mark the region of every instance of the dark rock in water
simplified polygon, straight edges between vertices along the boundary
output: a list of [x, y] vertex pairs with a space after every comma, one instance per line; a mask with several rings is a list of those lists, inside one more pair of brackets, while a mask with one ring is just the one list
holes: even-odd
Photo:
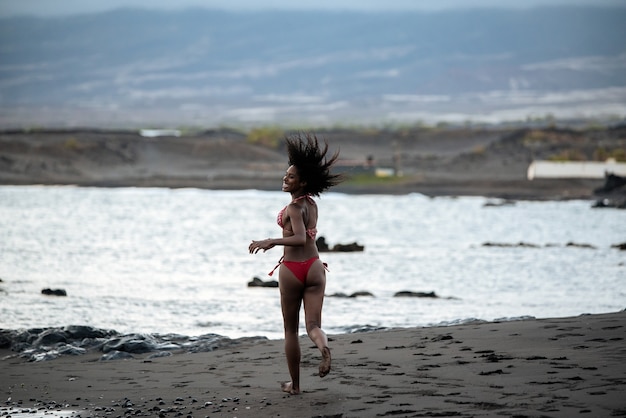
[[566, 246], [568, 247], [587, 248], [592, 249], [596, 249], [596, 247], [590, 244], [581, 244], [572, 242], [568, 242]]
[[626, 209], [626, 198], [605, 198], [596, 201], [592, 207], [593, 208], [607, 208], [622, 209]]
[[[522, 242], [517, 243], [513, 244], [509, 243], [500, 243], [486, 242], [481, 245], [487, 247], [513, 247], [536, 248], [540, 248], [539, 245]], [[572, 242], [568, 242], [565, 247], [571, 247], [586, 248], [595, 249], [594, 245], [576, 243]], [[546, 244], [545, 247], [555, 247], [559, 245], [553, 244]]]
[[325, 237], [321, 236], [316, 240], [316, 244], [319, 252], [328, 252], [331, 250], [326, 242]]
[[513, 244], [509, 243], [500, 243], [486, 242], [481, 245], [487, 247], [516, 247], [535, 248], [539, 248], [539, 246], [535, 244], [533, 244], [522, 242], [517, 243]]
[[349, 295], [345, 293], [340, 292], [329, 295], [327, 296], [329, 297], [350, 298], [362, 297], [363, 296], [375, 297], [371, 292], [367, 291], [359, 291], [353, 293]]
[[67, 294], [65, 290], [63, 289], [54, 289], [46, 288], [42, 290], [41, 293], [45, 295], [56, 296], [67, 296]]
[[278, 287], [279, 283], [275, 280], [264, 281], [257, 277], [253, 277], [252, 281], [248, 282], [248, 287], [269, 287], [273, 288]]
[[515, 205], [517, 203], [513, 200], [510, 200], [506, 199], [508, 200], [498, 201], [499, 202], [490, 201], [483, 204], [483, 207], [498, 207]]
[[620, 250], [626, 250], [626, 241], [625, 243], [617, 244], [611, 246], [612, 248], [616, 248]]
[[600, 188], [595, 189], [594, 192], [601, 198], [591, 207], [596, 208], [607, 208], [626, 209], [626, 177], [608, 173], [605, 176], [605, 184]]
[[335, 244], [332, 249], [333, 252], [360, 252], [364, 250], [364, 245], [360, 245], [356, 242], [352, 242], [354, 243], [344, 244]]
[[319, 252], [359, 252], [364, 250], [364, 246], [360, 245], [356, 242], [351, 243], [347, 244], [335, 244], [331, 249], [326, 242], [325, 237], [321, 236], [316, 240], [316, 244]]
[[410, 297], [431, 298], [438, 298], [440, 297], [435, 294], [435, 292], [421, 292], [405, 291], [401, 291], [394, 294], [394, 297]]
[[619, 176], [614, 174], [607, 173], [605, 176], [605, 184], [601, 187], [594, 190], [594, 192], [598, 194], [612, 192], [626, 185], [626, 177]]
[[350, 297], [353, 298], [357, 297], [366, 296], [374, 297], [374, 296], [371, 292], [367, 291], [359, 291], [351, 294]]

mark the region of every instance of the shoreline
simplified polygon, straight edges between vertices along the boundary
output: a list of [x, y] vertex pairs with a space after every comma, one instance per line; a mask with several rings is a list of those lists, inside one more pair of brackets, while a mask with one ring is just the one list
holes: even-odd
[[[350, 195], [396, 195], [421, 194], [429, 198], [448, 197], [483, 197], [487, 199], [495, 199], [515, 201], [558, 201], [581, 200], [596, 202], [602, 198], [592, 192], [593, 187], [602, 183], [597, 181], [577, 179], [570, 180], [555, 180], [545, 181], [536, 187], [530, 182], [500, 182], [500, 184], [486, 184], [482, 182], [457, 182], [451, 181], [440, 183], [432, 182], [428, 183], [384, 184], [345, 184], [334, 187], [332, 192]], [[182, 189], [190, 189], [220, 191], [239, 191], [252, 190], [264, 192], [281, 191], [273, 184], [244, 182], [240, 181], [229, 181], [219, 185], [209, 186], [203, 182], [187, 181], [172, 183], [141, 181], [97, 182], [64, 183], [54, 182], [23, 182], [7, 183], [0, 181], [0, 186], [15, 187], [66, 187], [114, 189], [125, 188], [151, 189], [150, 188], [175, 190]]]
[[626, 414], [622, 393], [626, 384], [626, 349], [623, 344], [626, 321], [626, 311], [604, 314], [584, 314], [573, 317], [499, 321], [417, 328], [392, 329], [350, 334], [329, 335], [333, 357], [333, 368], [329, 376], [322, 379], [314, 376], [320, 356], [306, 337], [302, 337], [302, 395], [292, 397], [280, 391], [280, 383], [288, 377], [282, 348], [283, 340], [263, 340], [249, 341], [201, 353], [181, 353], [164, 357], [100, 361], [96, 352], [80, 356], [64, 356], [51, 361], [30, 362], [14, 357], [5, 349], [0, 350], [0, 371], [5, 399], [0, 413], [30, 409], [49, 412], [56, 410], [74, 411], [71, 416], [319, 416], [359, 417], [364, 416], [527, 416], [539, 413], [544, 416], [621, 416]]
[[[130, 359], [146, 359], [184, 354], [191, 354], [232, 348], [248, 342], [271, 341], [281, 341], [284, 337], [275, 337], [264, 335], [247, 335], [235, 336], [208, 332], [190, 335], [171, 332], [123, 332], [110, 328], [98, 328], [88, 325], [63, 325], [36, 326], [11, 328], [0, 328], [0, 361], [16, 358], [31, 363], [54, 361], [61, 358], [100, 355], [99, 361]], [[406, 326], [359, 326], [343, 332], [330, 332], [330, 335], [357, 335], [362, 333], [417, 329], [443, 328], [491, 323], [511, 322], [543, 319], [530, 315], [523, 315], [514, 317], [504, 317], [491, 319], [467, 318], [422, 325]], [[602, 315], [608, 312], [600, 313], [582, 313], [578, 315]], [[3, 354], [4, 350], [14, 354]], [[303, 331], [301, 337], [307, 336]]]

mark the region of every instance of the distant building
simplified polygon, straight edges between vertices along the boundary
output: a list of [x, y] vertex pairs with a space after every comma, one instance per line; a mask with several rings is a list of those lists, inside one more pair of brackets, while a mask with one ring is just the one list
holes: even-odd
[[626, 163], [619, 163], [612, 159], [608, 159], [604, 162], [567, 162], [545, 161], [533, 161], [528, 168], [527, 175], [528, 180], [532, 180], [536, 178], [583, 178], [600, 179], [605, 178], [606, 174], [614, 174], [620, 176], [626, 176]]
[[180, 130], [170, 129], [141, 129], [139, 134], [143, 137], [147, 137], [151, 138], [158, 137], [180, 137], [181, 133]]

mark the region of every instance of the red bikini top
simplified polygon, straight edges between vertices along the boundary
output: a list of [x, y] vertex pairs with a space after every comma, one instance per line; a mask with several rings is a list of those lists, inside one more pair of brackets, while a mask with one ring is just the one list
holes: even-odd
[[[282, 228], [284, 228], [283, 217], [287, 207], [286, 205], [277, 215], [277, 224]], [[313, 205], [316, 205], [315, 201], [312, 199], [311, 195], [307, 194], [301, 196], [294, 199], [291, 203], [294, 203], [304, 198], [306, 198], [309, 203]], [[311, 239], [315, 240], [317, 232], [317, 228], [313, 228], [305, 230], [307, 234]]]

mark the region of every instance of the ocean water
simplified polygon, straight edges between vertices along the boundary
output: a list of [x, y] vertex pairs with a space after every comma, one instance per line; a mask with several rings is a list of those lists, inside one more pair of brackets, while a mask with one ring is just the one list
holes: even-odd
[[[73, 325], [87, 325], [129, 333], [176, 333], [190, 336], [213, 333], [230, 337], [253, 336], [282, 337], [282, 320], [277, 288], [249, 288], [246, 283], [256, 276], [264, 280], [281, 255], [281, 247], [253, 256], [246, 251], [250, 240], [280, 235], [275, 215], [290, 199], [284, 192], [141, 188], [90, 188], [35, 186], [1, 186], [0, 199], [0, 328], [11, 329]], [[590, 201], [517, 202], [499, 206], [485, 205], [496, 201], [478, 197], [430, 198], [420, 195], [347, 195], [330, 192], [317, 199], [320, 210], [318, 231], [331, 244], [356, 242], [365, 246], [364, 252], [320, 254], [329, 265], [326, 294], [370, 291], [375, 297], [344, 298], [326, 297], [322, 324], [329, 334], [349, 332], [366, 327], [401, 327], [443, 325], [472, 320], [513, 319], [526, 316], [554, 317], [619, 311], [626, 307], [626, 253], [611, 246], [626, 241], [626, 210], [593, 209]], [[397, 298], [394, 293], [402, 291], [435, 292], [440, 298]], [[65, 289], [68, 297], [42, 296], [42, 288]], [[506, 244], [528, 243], [536, 246], [483, 246], [486, 242]]]

